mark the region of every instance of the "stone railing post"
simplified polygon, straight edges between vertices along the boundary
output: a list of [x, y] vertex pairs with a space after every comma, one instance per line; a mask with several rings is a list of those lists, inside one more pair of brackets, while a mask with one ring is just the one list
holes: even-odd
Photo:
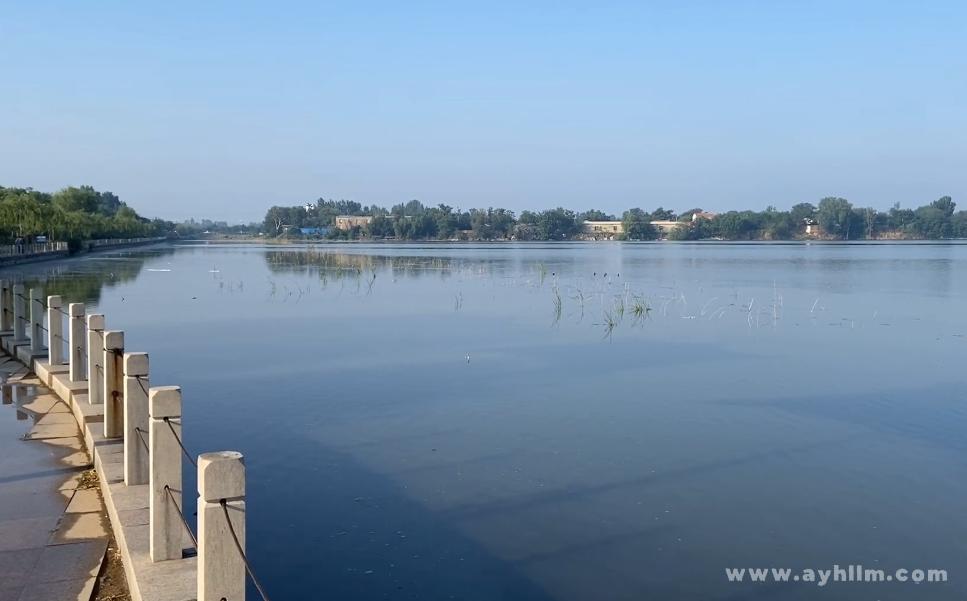
[[104, 342], [103, 338], [105, 327], [105, 317], [101, 314], [92, 314], [87, 316], [87, 352], [88, 356], [87, 365], [88, 393], [88, 400], [90, 404], [103, 404], [102, 392], [103, 380], [103, 350]]
[[123, 359], [124, 335], [123, 331], [107, 330], [104, 333], [103, 362], [103, 375], [102, 398], [104, 405], [104, 438], [114, 438], [123, 436], [124, 431], [123, 406]]
[[124, 480], [126, 485], [148, 484], [149, 471], [147, 443], [148, 435], [148, 372], [149, 362], [147, 353], [125, 353], [123, 362], [124, 442]]
[[13, 330], [13, 310], [12, 301], [13, 297], [10, 282], [7, 280], [0, 280], [0, 330], [5, 332]]
[[13, 288], [13, 319], [14, 339], [15, 343], [24, 343], [27, 339], [27, 307], [25, 297], [25, 286], [22, 284], [16, 284]]
[[85, 305], [81, 303], [70, 303], [68, 311], [68, 335], [70, 351], [69, 360], [69, 376], [72, 383], [86, 380], [85, 364], [85, 357], [87, 345], [87, 340], [85, 318]]
[[183, 527], [178, 511], [182, 506], [182, 466], [181, 449], [178, 441], [182, 431], [180, 422], [182, 402], [180, 387], [175, 386], [151, 387], [149, 393], [149, 510], [149, 543], [152, 562], [182, 558]]
[[29, 310], [31, 354], [40, 354], [43, 350], [43, 320], [44, 310], [42, 290], [38, 288], [31, 288], [29, 291]]
[[[245, 468], [242, 454], [233, 450], [201, 454], [198, 458], [198, 493], [197, 507], [198, 539], [197, 589], [198, 601], [245, 601], [245, 565], [232, 534], [233, 529], [243, 551], [245, 547]], [[231, 523], [231, 529], [226, 517], [226, 510]]]
[[48, 363], [51, 367], [65, 364], [64, 350], [63, 321], [62, 307], [63, 305], [61, 296], [53, 295], [47, 297], [48, 347]]

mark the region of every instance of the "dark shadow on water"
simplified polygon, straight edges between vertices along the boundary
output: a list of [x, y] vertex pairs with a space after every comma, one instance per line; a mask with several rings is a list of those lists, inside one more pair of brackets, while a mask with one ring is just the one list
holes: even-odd
[[[298, 448], [297, 455], [311, 462], [312, 469], [297, 481], [273, 482], [262, 477], [250, 479], [249, 507], [264, 517], [250, 521], [249, 532], [251, 557], [274, 598], [307, 599], [306, 591], [318, 591], [316, 598], [365, 600], [386, 599], [437, 599], [550, 601], [552, 597], [507, 562], [493, 555], [453, 527], [443, 516], [407, 498], [407, 491], [384, 476], [372, 472], [346, 454], [337, 452], [306, 438], [286, 442]], [[270, 473], [272, 469], [259, 470], [257, 454], [249, 460], [249, 470]], [[258, 598], [253, 589], [248, 598]]]
[[739, 399], [708, 401], [713, 404], [738, 407], [769, 408], [799, 416], [824, 419], [869, 429], [874, 432], [913, 439], [947, 451], [955, 451], [962, 456], [967, 450], [967, 439], [963, 436], [967, 427], [967, 409], [963, 402], [967, 392], [967, 387], [939, 386], [896, 389], [885, 392], [865, 394], [854, 394], [845, 399], [841, 396], [817, 395], [754, 401]]
[[814, 444], [802, 445], [785, 449], [751, 453], [736, 457], [692, 465], [684, 468], [669, 470], [636, 478], [594, 485], [552, 490], [529, 496], [484, 504], [452, 508], [445, 513], [449, 519], [462, 519], [476, 518], [486, 515], [520, 511], [548, 504], [553, 504], [567, 501], [571, 502], [616, 490], [680, 481], [702, 475], [771, 459], [778, 455], [790, 455], [800, 453], [808, 453], [817, 449], [827, 449], [840, 445], [852, 444], [856, 439], [841, 439], [839, 440], [824, 440]]

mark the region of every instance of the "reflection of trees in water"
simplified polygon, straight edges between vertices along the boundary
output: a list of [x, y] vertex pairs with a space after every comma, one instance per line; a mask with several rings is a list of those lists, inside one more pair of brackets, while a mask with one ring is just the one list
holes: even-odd
[[463, 259], [448, 257], [416, 256], [399, 256], [346, 253], [309, 250], [305, 251], [266, 251], [265, 258], [267, 265], [274, 274], [286, 274], [299, 273], [308, 275], [316, 273], [323, 279], [359, 278], [364, 274], [387, 270], [395, 277], [418, 277], [426, 275], [438, 275], [444, 278], [465, 270], [489, 274], [498, 261], [477, 258], [471, 259]]
[[23, 281], [27, 288], [40, 286], [44, 291], [44, 295], [60, 295], [65, 302], [84, 302], [88, 304], [94, 304], [99, 302], [104, 288], [109, 288], [135, 280], [142, 270], [147, 260], [174, 253], [175, 248], [160, 248], [149, 253], [142, 253], [115, 257], [107, 256], [84, 262], [68, 261], [47, 265], [40, 264], [31, 266], [31, 271], [14, 280]]

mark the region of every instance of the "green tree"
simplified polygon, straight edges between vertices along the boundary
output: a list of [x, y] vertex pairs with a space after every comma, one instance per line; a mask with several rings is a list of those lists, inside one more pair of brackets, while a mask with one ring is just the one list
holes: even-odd
[[52, 197], [54, 206], [63, 211], [68, 212], [72, 212], [77, 211], [87, 213], [97, 213], [101, 202], [101, 195], [90, 186], [82, 186], [80, 187], [69, 187], [55, 193]]
[[854, 217], [851, 204], [845, 199], [837, 197], [826, 197], [821, 200], [817, 208], [816, 218], [823, 231], [830, 235], [844, 239], [850, 239], [854, 224]]
[[577, 218], [581, 221], [611, 221], [616, 220], [614, 216], [595, 209], [591, 209], [580, 214]]
[[568, 239], [577, 234], [580, 230], [576, 215], [573, 211], [558, 207], [559, 208], [543, 211], [538, 214], [536, 224], [539, 238], [545, 240], [559, 240]]
[[658, 237], [658, 233], [654, 226], [652, 226], [650, 216], [640, 208], [633, 208], [624, 212], [622, 218], [622, 222], [624, 233], [624, 238], [630, 240], [653, 240]]
[[665, 220], [675, 220], [676, 216], [674, 212], [670, 210], [667, 210], [661, 207], [652, 212], [652, 220], [656, 220], [660, 221]]
[[802, 226], [806, 219], [814, 219], [817, 209], [812, 203], [799, 203], [794, 205], [789, 212], [790, 217], [798, 226]]

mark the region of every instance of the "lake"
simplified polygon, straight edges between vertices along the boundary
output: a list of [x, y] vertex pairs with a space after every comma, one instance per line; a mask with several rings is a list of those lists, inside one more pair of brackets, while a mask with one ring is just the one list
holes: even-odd
[[[967, 356], [967, 245], [954, 243], [850, 244], [603, 243], [259, 245], [191, 243], [93, 256], [21, 268], [22, 277], [106, 314], [109, 329], [124, 329], [126, 350], [150, 352], [152, 384], [184, 387], [184, 441], [192, 452], [239, 449], [247, 463], [249, 556], [274, 599], [642, 600], [647, 599], [951, 599], [965, 596], [967, 551], [967, 387], [962, 370]], [[885, 569], [946, 569], [948, 583], [731, 583], [725, 568], [830, 569], [835, 564]], [[195, 491], [195, 474], [186, 463], [186, 491]]]

